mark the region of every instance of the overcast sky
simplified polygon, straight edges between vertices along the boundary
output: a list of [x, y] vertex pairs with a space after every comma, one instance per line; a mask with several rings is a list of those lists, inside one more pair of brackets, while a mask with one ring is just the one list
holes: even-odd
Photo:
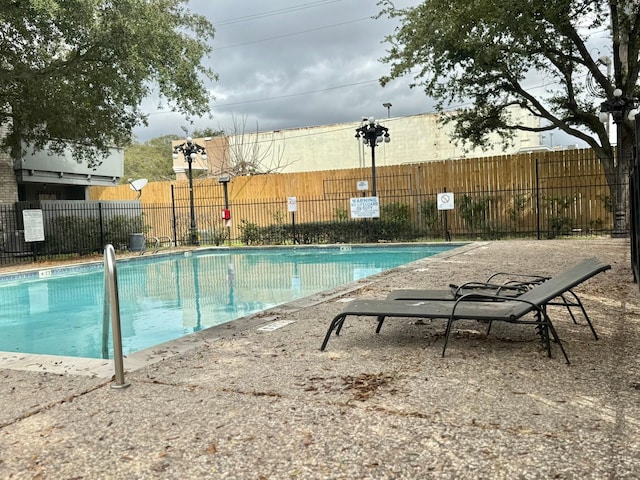
[[[380, 61], [389, 45], [384, 42], [385, 36], [393, 33], [396, 22], [385, 17], [373, 18], [380, 10], [376, 0], [191, 0], [187, 3], [192, 11], [206, 16], [216, 29], [212, 55], [204, 62], [219, 75], [219, 81], [206, 84], [213, 97], [211, 104], [212, 117], [192, 118], [191, 123], [182, 115], [170, 112], [156, 97], [144, 101], [143, 108], [149, 115], [149, 126], [136, 128], [134, 132], [139, 141], [170, 134], [183, 136], [182, 125], [190, 130], [208, 128], [223, 130], [228, 134], [234, 134], [234, 124], [245, 122], [247, 131], [265, 131], [359, 121], [364, 117], [386, 118], [434, 112], [434, 101], [426, 96], [421, 88], [408, 88], [412, 78], [396, 79], [383, 88], [378, 78], [389, 73], [389, 66]], [[547, 145], [568, 145], [582, 142], [559, 131], [540, 139]], [[545, 88], [546, 79], [534, 74], [524, 83], [538, 94]], [[394, 0], [397, 8], [419, 5], [421, 0]], [[607, 52], [597, 43], [592, 46], [596, 56]], [[595, 40], [601, 42], [606, 33], [597, 34]], [[384, 102], [393, 104], [388, 111]]]
[[[191, 126], [183, 116], [158, 108], [158, 99], [149, 99], [144, 106], [149, 116], [149, 126], [136, 128], [133, 132], [140, 141], [168, 134], [184, 135], [180, 126], [186, 126], [190, 129], [208, 127], [233, 133], [234, 118], [238, 121], [245, 119], [248, 131], [264, 131], [356, 121], [371, 116], [378, 118], [401, 116], [432, 112], [434, 103], [418, 88], [408, 88], [410, 79], [396, 80], [382, 88], [377, 79], [389, 72], [389, 67], [379, 61], [386, 51], [385, 36], [393, 32], [394, 23], [387, 18], [373, 19], [379, 10], [376, 0], [215, 0], [190, 0], [189, 7], [192, 11], [206, 16], [216, 29], [212, 55], [205, 61], [219, 76], [219, 81], [207, 85], [215, 98], [211, 104], [212, 118], [193, 119]], [[417, 5], [419, 0], [397, 0], [396, 7]], [[387, 102], [392, 104], [389, 110], [382, 105]]]

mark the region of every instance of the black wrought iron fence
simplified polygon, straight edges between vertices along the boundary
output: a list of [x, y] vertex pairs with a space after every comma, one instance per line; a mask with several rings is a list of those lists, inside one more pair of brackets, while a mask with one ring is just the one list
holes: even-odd
[[634, 153], [633, 165], [629, 179], [629, 205], [630, 219], [629, 226], [631, 249], [631, 264], [635, 283], [640, 283], [640, 158], [638, 158], [638, 152], [640, 152], [640, 122], [636, 122], [636, 134], [637, 144]]
[[[359, 242], [458, 240], [528, 238], [546, 239], [566, 236], [609, 235], [613, 227], [612, 204], [608, 186], [601, 175], [573, 177], [562, 173], [562, 163], [545, 162], [537, 165], [535, 186], [494, 189], [484, 186], [465, 191], [453, 191], [454, 209], [438, 211], [437, 192], [418, 192], [405, 188], [396, 191], [385, 187], [384, 176], [380, 178], [380, 218], [352, 219], [350, 209], [354, 192], [344, 192], [337, 188], [318, 198], [297, 198], [297, 211], [291, 212], [286, 198], [255, 202], [230, 202], [231, 222], [220, 217], [225, 201], [219, 191], [202, 188], [196, 191], [195, 211], [199, 245], [235, 244], [240, 245]], [[186, 195], [173, 195], [169, 204], [142, 204], [138, 201], [112, 202], [50, 201], [33, 204], [0, 205], [0, 264], [30, 261], [35, 257], [68, 257], [102, 251], [106, 243], [112, 243], [117, 250], [131, 250], [133, 239], [143, 240], [134, 247], [141, 250], [150, 245], [188, 245], [190, 241], [190, 206]], [[640, 191], [637, 168], [631, 176], [631, 224], [634, 271], [638, 277]], [[42, 209], [44, 241], [26, 242], [22, 211], [32, 209]], [[357, 179], [351, 179], [344, 185], [354, 185]]]
[[[0, 263], [13, 263], [30, 261], [38, 257], [54, 258], [85, 255], [94, 252], [101, 252], [107, 243], [113, 244], [118, 249], [128, 249], [132, 233], [145, 235], [149, 228], [140, 202], [96, 202], [74, 201], [44, 201], [39, 203], [21, 202], [11, 205], [0, 205]], [[40, 227], [43, 240], [30, 241], [29, 225], [24, 222], [24, 212], [41, 211], [42, 224]]]

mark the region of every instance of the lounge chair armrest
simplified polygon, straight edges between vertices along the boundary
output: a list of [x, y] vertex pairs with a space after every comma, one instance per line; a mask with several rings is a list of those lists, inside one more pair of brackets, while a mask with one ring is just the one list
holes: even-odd
[[544, 276], [518, 273], [500, 272], [496, 272], [487, 278], [487, 282], [491, 282], [493, 280], [497, 277], [506, 276], [515, 279], [517, 279], [523, 283], [539, 283], [547, 280], [552, 277]]
[[453, 316], [455, 312], [456, 307], [461, 303], [468, 301], [477, 302], [479, 297], [483, 297], [489, 300], [496, 300], [508, 302], [516, 302], [525, 303], [531, 306], [534, 310], [539, 311], [543, 311], [542, 307], [528, 300], [523, 299], [519, 297], [513, 297], [497, 295], [491, 295], [475, 294], [470, 294], [464, 295], [455, 300], [451, 315]]
[[467, 293], [469, 294], [464, 294], [458, 297], [455, 302], [456, 305], [461, 302], [470, 301], [476, 302], [480, 299], [492, 300], [505, 301], [512, 301], [517, 299], [517, 297], [506, 296], [497, 294], [477, 293]]
[[[466, 282], [460, 285], [451, 284], [449, 285], [453, 292], [455, 297], [465, 295], [465, 290], [481, 289], [488, 290], [494, 290], [496, 293], [484, 293], [489, 296], [498, 295], [504, 291], [513, 291], [524, 292], [528, 288], [528, 284], [521, 284], [517, 283], [511, 284], [498, 284], [483, 282]], [[474, 295], [478, 296], [478, 292], [473, 292]]]

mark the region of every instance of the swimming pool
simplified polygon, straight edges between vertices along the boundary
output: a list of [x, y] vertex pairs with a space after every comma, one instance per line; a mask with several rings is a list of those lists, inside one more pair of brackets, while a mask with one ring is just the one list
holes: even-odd
[[[298, 247], [262, 249], [211, 249], [167, 255], [158, 255], [118, 261], [117, 269], [121, 316], [123, 353], [128, 354], [300, 298], [337, 287], [404, 264], [449, 250], [461, 245], [444, 245], [386, 246]], [[0, 276], [0, 351], [47, 354], [95, 358], [103, 358], [103, 327], [104, 271], [101, 264]], [[113, 354], [109, 343], [109, 358]]]

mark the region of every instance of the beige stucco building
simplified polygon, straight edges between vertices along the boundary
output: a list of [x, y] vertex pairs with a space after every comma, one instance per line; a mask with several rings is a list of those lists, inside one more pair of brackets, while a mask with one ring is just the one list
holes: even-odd
[[[365, 167], [371, 165], [371, 148], [355, 137], [355, 129], [363, 125], [363, 120], [356, 122], [241, 134], [194, 140], [206, 148], [207, 154], [205, 161], [199, 155], [192, 164], [193, 172], [217, 176], [235, 172], [252, 173], [252, 167], [257, 172], [275, 172], [288, 173]], [[391, 142], [377, 145], [375, 152], [376, 166], [383, 166], [471, 157], [480, 157], [515, 153], [539, 146], [539, 135], [534, 132], [517, 132], [512, 145], [507, 148], [503, 147], [497, 134], [491, 140], [492, 147], [488, 150], [474, 149], [465, 151], [463, 147], [453, 143], [450, 138], [452, 126], [439, 124], [440, 114], [421, 114], [412, 116], [387, 118], [376, 120], [390, 131]], [[539, 127], [539, 119], [522, 109], [514, 106], [512, 113], [515, 122], [532, 128]], [[181, 154], [173, 163], [177, 181], [186, 179], [187, 164]]]

